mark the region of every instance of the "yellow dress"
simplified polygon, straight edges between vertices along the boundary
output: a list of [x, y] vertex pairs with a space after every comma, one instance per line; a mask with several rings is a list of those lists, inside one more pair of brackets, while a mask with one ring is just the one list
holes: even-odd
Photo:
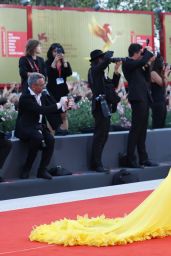
[[171, 170], [169, 174], [156, 190], [151, 193], [142, 203], [127, 216], [120, 218], [110, 219], [103, 216], [95, 218], [88, 218], [88, 216], [80, 217], [79, 215], [76, 220], [65, 219], [53, 222], [50, 224], [46, 224], [35, 227], [32, 231], [29, 237], [30, 241], [35, 241], [68, 246], [80, 245], [99, 246], [107, 246], [131, 243], [137, 241], [141, 241], [157, 237], [163, 237], [171, 235]]

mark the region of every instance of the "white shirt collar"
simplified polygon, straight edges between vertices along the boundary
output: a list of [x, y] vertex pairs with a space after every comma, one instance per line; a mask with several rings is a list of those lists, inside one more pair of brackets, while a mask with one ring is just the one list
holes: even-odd
[[[42, 94], [41, 93], [37, 95], [29, 86], [28, 89], [29, 90], [31, 95], [34, 96], [37, 102], [40, 106], [42, 106], [41, 99]], [[42, 123], [42, 114], [40, 114], [39, 117], [39, 123]]]
[[40, 95], [41, 97], [41, 94], [39, 94], [37, 95], [29, 86], [28, 89], [29, 90], [31, 95], [38, 97]]
[[29, 86], [28, 89], [30, 92], [30, 94], [34, 96], [35, 97], [38, 104], [41, 105], [41, 99], [40, 99], [42, 95], [40, 92], [40, 94], [36, 94]]

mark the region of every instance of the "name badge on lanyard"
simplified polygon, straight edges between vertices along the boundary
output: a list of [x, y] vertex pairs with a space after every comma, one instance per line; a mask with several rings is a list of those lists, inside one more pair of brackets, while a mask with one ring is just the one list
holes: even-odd
[[59, 85], [64, 83], [64, 79], [62, 78], [57, 78], [56, 80], [56, 84]]

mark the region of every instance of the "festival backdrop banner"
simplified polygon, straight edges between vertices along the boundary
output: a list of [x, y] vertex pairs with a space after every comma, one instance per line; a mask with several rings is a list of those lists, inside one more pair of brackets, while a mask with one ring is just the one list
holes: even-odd
[[127, 56], [127, 48], [131, 42], [137, 42], [145, 45], [147, 37], [150, 39], [150, 43], [153, 47], [153, 37], [154, 33], [153, 28], [153, 17], [152, 13], [139, 12], [113, 12], [101, 11], [97, 12], [88, 10], [71, 10], [55, 8], [37, 7], [28, 7], [32, 9], [32, 15], [27, 27], [27, 7], [16, 6], [3, 7], [5, 6], [0, 6], [0, 84], [16, 82], [20, 82], [20, 79], [18, 71], [18, 63], [19, 57], [23, 55], [27, 38], [27, 29], [33, 32], [33, 38], [38, 39], [41, 41], [43, 48], [43, 56], [46, 60], [46, 53], [51, 43], [58, 42], [62, 44], [65, 50], [67, 59], [71, 64], [76, 78], [86, 80], [87, 78], [87, 71], [89, 67], [89, 55], [92, 50], [97, 49], [102, 49], [103, 51], [114, 50], [114, 57], [123, 57]]
[[24, 47], [26, 43], [27, 39], [27, 16], [26, 9], [17, 7], [18, 8], [7, 8], [1, 7], [0, 10], [0, 83], [9, 83], [18, 82], [20, 81], [18, 73], [18, 58], [24, 54]]
[[104, 51], [110, 50], [114, 51], [114, 57], [123, 57], [127, 56], [127, 50], [130, 43], [137, 42], [145, 46], [147, 37], [150, 41], [150, 45], [153, 45], [153, 18], [151, 13], [138, 13], [128, 12], [124, 13], [120, 12], [104, 12], [69, 10], [64, 10], [44, 9], [35, 7], [33, 10], [33, 37], [38, 39], [42, 42], [43, 48], [43, 56], [46, 58], [47, 51], [51, 43], [58, 42], [62, 44], [66, 52], [66, 56], [73, 68], [74, 74], [78, 74], [81, 79], [86, 80], [87, 78], [87, 71], [89, 67], [89, 55], [92, 50], [96, 49], [100, 49]]

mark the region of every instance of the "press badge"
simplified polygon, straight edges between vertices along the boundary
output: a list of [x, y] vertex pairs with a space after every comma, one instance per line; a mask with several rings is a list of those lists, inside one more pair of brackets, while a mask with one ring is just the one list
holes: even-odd
[[59, 85], [64, 83], [64, 79], [62, 78], [57, 78], [56, 80], [56, 84]]

